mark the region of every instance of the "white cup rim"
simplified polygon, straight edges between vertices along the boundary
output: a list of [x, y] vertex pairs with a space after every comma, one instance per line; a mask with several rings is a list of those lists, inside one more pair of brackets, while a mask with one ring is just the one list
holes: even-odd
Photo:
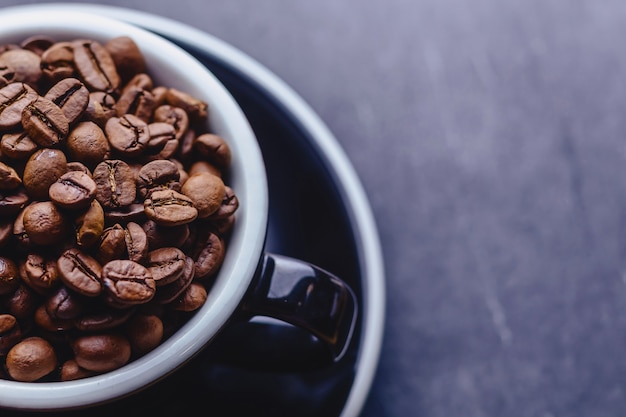
[[228, 320], [243, 297], [253, 277], [264, 246], [268, 215], [268, 198], [266, 174], [260, 149], [250, 125], [234, 99], [217, 79], [198, 61], [179, 47], [161, 37], [139, 27], [110, 18], [82, 11], [58, 10], [43, 5], [34, 7], [14, 7], [0, 10], [0, 43], [18, 42], [31, 35], [47, 35], [60, 40], [84, 37], [104, 41], [116, 36], [129, 35], [140, 47], [152, 72], [158, 66], [158, 76], [155, 80], [172, 77], [180, 67], [193, 74], [191, 79], [170, 78], [164, 85], [177, 87], [208, 102], [211, 128], [228, 141], [233, 153], [229, 185], [234, 189], [240, 204], [224, 262], [205, 305], [178, 332], [153, 351], [115, 371], [75, 381], [31, 383], [0, 380], [0, 407], [30, 410], [57, 410], [78, 408], [103, 403], [140, 390], [173, 372], [193, 357], [212, 339]]

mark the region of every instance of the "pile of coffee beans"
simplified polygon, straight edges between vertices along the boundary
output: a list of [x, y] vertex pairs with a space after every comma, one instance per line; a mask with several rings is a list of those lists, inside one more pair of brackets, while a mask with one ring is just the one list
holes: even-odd
[[21, 381], [66, 381], [112, 371], [152, 350], [169, 337], [205, 302], [213, 280], [223, 261], [228, 239], [239, 203], [234, 191], [226, 184], [232, 153], [225, 139], [209, 130], [207, 103], [187, 92], [154, 83], [141, 51], [132, 39], [123, 35], [102, 43], [88, 39], [53, 40], [43, 36], [33, 36], [18, 44], [0, 45], [0, 377]]

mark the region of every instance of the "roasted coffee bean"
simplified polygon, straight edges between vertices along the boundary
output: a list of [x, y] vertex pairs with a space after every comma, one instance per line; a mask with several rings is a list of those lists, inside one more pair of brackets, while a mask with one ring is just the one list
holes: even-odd
[[182, 274], [185, 268], [186, 255], [180, 249], [173, 247], [165, 247], [150, 251], [147, 257], [146, 264], [157, 286], [167, 285], [177, 280]]
[[183, 292], [183, 293], [170, 304], [173, 309], [188, 312], [194, 311], [201, 307], [205, 302], [208, 296], [206, 288], [201, 284], [193, 281]]
[[74, 221], [74, 226], [76, 234], [76, 242], [78, 246], [86, 248], [92, 247], [94, 245], [99, 241], [104, 229], [104, 212], [100, 203], [96, 200], [92, 200], [88, 209], [76, 217]]
[[195, 261], [190, 257], [186, 255], [183, 271], [179, 278], [171, 283], [159, 287], [154, 299], [158, 304], [169, 304], [178, 298], [187, 288], [193, 281], [195, 273]]
[[20, 264], [20, 275], [23, 281], [32, 289], [39, 294], [48, 295], [60, 284], [60, 276], [58, 272], [56, 259], [38, 253], [30, 252]]
[[120, 78], [113, 60], [110, 54], [99, 42], [91, 40], [73, 42], [74, 64], [80, 77], [91, 90], [110, 92], [116, 91], [120, 84]]
[[124, 365], [129, 361], [131, 354], [131, 347], [127, 338], [120, 334], [116, 333], [105, 333], [101, 334], [88, 335], [80, 337], [73, 342], [72, 347], [75, 357], [74, 359], [79, 366], [84, 369], [97, 372], [104, 372], [116, 369]]
[[152, 92], [153, 88], [153, 80], [148, 74], [144, 73], [137, 73], [130, 79], [124, 88], [135, 87], [150, 91], [153, 96]]
[[126, 253], [128, 259], [135, 262], [142, 263], [146, 258], [148, 254], [148, 241], [146, 233], [140, 225], [130, 221], [126, 226], [124, 230]]
[[224, 186], [225, 191], [224, 196], [221, 204], [217, 211], [212, 214], [209, 218], [212, 220], [221, 220], [225, 219], [234, 215], [237, 210], [239, 206], [239, 201], [233, 189], [228, 186]]
[[29, 197], [22, 188], [17, 190], [13, 190], [9, 192], [0, 192], [0, 216], [13, 216], [15, 215], [25, 208], [29, 201]]
[[151, 351], [159, 345], [163, 339], [164, 333], [163, 321], [157, 315], [138, 314], [131, 318], [125, 327], [127, 336], [131, 345], [132, 351], [137, 354], [142, 355]]
[[33, 318], [36, 309], [40, 300], [38, 295], [31, 288], [24, 284], [20, 284], [14, 293], [7, 299], [8, 312], [20, 320], [26, 321]]
[[71, 289], [83, 295], [90, 297], [97, 297], [102, 291], [102, 266], [92, 257], [77, 249], [69, 249], [62, 254], [57, 263], [59, 272], [64, 283]]
[[34, 203], [25, 208], [23, 219], [24, 228], [31, 242], [40, 245], [52, 245], [57, 244], [63, 240], [66, 236], [68, 231], [68, 225], [65, 217], [53, 202], [47, 201]]
[[156, 122], [163, 122], [171, 125], [174, 129], [176, 139], [180, 140], [187, 131], [189, 127], [189, 118], [186, 112], [181, 108], [168, 105], [161, 105], [154, 110], [153, 121]]
[[123, 91], [116, 103], [115, 108], [117, 116], [121, 117], [125, 115], [131, 114], [148, 123], [152, 117], [153, 110], [156, 105], [155, 100], [150, 91], [135, 85], [128, 85]]
[[141, 225], [146, 234], [149, 248], [156, 249], [168, 246], [180, 247], [188, 240], [190, 233], [188, 224], [185, 224], [177, 226], [161, 226], [152, 220], [148, 220]]
[[27, 161], [22, 179], [26, 190], [28, 194], [32, 199], [39, 200], [44, 200], [49, 198], [48, 192], [49, 187], [67, 172], [67, 160], [65, 155], [61, 150], [57, 149], [43, 148], [35, 152]]
[[75, 72], [74, 61], [74, 51], [71, 42], [57, 42], [44, 51], [41, 56], [41, 68], [45, 78], [54, 83], [64, 78], [73, 77]]
[[72, 329], [74, 325], [73, 321], [68, 319], [62, 319], [51, 316], [46, 308], [45, 304], [40, 304], [35, 311], [34, 319], [36, 326], [45, 331], [50, 333], [50, 337], [58, 337], [60, 333]]
[[118, 305], [128, 306], [146, 303], [152, 299], [156, 291], [156, 284], [149, 270], [142, 265], [136, 262], [128, 260], [113, 260], [104, 265], [102, 271], [102, 276], [105, 290], [112, 301]]
[[[148, 129], [150, 137], [146, 152], [153, 155], [158, 155], [159, 159], [166, 159], [173, 155], [178, 145], [178, 141], [174, 127], [168, 123], [158, 122], [148, 124]], [[163, 151], [168, 154], [164, 156]]]
[[60, 381], [69, 381], [76, 380], [89, 377], [97, 374], [97, 372], [91, 371], [85, 369], [80, 367], [77, 362], [73, 359], [69, 359], [63, 363], [60, 373]]
[[50, 186], [49, 191], [50, 198], [54, 203], [63, 208], [74, 210], [88, 207], [95, 198], [97, 187], [95, 181], [86, 173], [78, 171], [69, 171], [61, 176], [57, 181]]
[[21, 179], [15, 170], [11, 167], [0, 161], [0, 190], [14, 190], [19, 187], [22, 183]]
[[14, 345], [8, 353], [6, 359], [6, 367], [10, 376], [17, 381], [30, 382], [38, 380], [49, 374], [55, 370], [57, 363], [57, 358], [54, 349], [50, 343], [41, 337], [32, 336], [25, 339]]
[[188, 175], [191, 176], [202, 173], [209, 173], [219, 177], [221, 177], [221, 170], [215, 165], [207, 161], [203, 160], [199, 160], [192, 163], [188, 171]]
[[176, 164], [168, 160], [156, 160], [148, 163], [141, 168], [138, 173], [136, 182], [139, 195], [145, 198], [149, 193], [151, 191], [158, 188], [180, 191], [180, 185], [179, 183], [180, 173]]
[[110, 154], [110, 146], [104, 132], [95, 122], [89, 121], [85, 121], [77, 124], [69, 133], [66, 143], [66, 147], [68, 154], [72, 159], [82, 161], [88, 168], [92, 168], [101, 162], [109, 158]]
[[188, 128], [179, 139], [178, 147], [176, 153], [176, 157], [182, 161], [188, 161], [192, 158], [193, 154], [193, 144], [196, 137], [196, 133], [194, 129]]
[[22, 48], [7, 51], [0, 54], [0, 66], [6, 66], [12, 68], [14, 75], [13, 81], [26, 83], [32, 86], [38, 86], [42, 77], [42, 72], [40, 64], [41, 60], [40, 56], [33, 52]]
[[208, 104], [194, 97], [187, 93], [174, 88], [169, 88], [165, 94], [165, 99], [167, 103], [173, 106], [181, 108], [186, 112], [191, 120], [201, 120], [206, 118], [208, 114]]
[[88, 332], [97, 332], [114, 329], [126, 323], [134, 314], [135, 310], [131, 308], [117, 309], [108, 308], [106, 305], [98, 311], [89, 312], [75, 319], [74, 324], [78, 330]]
[[144, 207], [147, 217], [160, 225], [173, 226], [189, 223], [196, 219], [198, 215], [198, 210], [194, 207], [191, 199], [185, 195], [173, 190], [156, 190], [147, 197], [144, 202]]
[[10, 158], [20, 160], [28, 159], [39, 147], [37, 143], [31, 139], [27, 132], [23, 131], [19, 132], [5, 133], [0, 141], [0, 152]]
[[126, 250], [126, 234], [124, 229], [120, 224], [116, 224], [107, 228], [103, 231], [96, 257], [101, 264], [105, 264], [110, 261], [116, 259], [120, 259], [124, 254]]
[[69, 290], [65, 285], [60, 285], [56, 290], [45, 302], [45, 307], [48, 314], [55, 319], [68, 320], [76, 318], [83, 312], [85, 303], [84, 299], [74, 292]]
[[39, 97], [37, 92], [27, 84], [19, 82], [13, 82], [0, 89], [0, 128], [11, 128], [20, 125], [22, 121], [22, 113], [26, 106]]
[[35, 35], [25, 39], [20, 43], [20, 47], [33, 52], [40, 56], [50, 47], [54, 44], [53, 39], [49, 37], [40, 35]]
[[129, 36], [119, 36], [109, 40], [105, 45], [106, 50], [108, 51], [114, 62], [118, 72], [123, 81], [129, 81], [136, 73], [145, 73], [146, 69], [146, 65], [144, 57], [136, 43]]
[[131, 114], [127, 114], [119, 117], [113, 117], [108, 120], [105, 125], [105, 131], [106, 135], [109, 140], [111, 147], [126, 157], [135, 157], [143, 153], [150, 140], [150, 136], [147, 123], [136, 116]]
[[222, 169], [230, 166], [232, 156], [230, 148], [225, 140], [221, 136], [211, 133], [206, 133], [196, 137], [193, 146], [198, 153], [200, 155], [216, 165]]
[[115, 99], [111, 94], [104, 92], [92, 92], [89, 96], [89, 102], [84, 114], [84, 118], [89, 121], [92, 121], [102, 128], [104, 127], [108, 119], [116, 115], [115, 108]]
[[75, 78], [66, 78], [53, 85], [48, 91], [44, 97], [55, 103], [62, 111], [66, 117], [69, 124], [73, 124], [82, 114], [86, 109], [89, 102], [89, 91], [81, 81]]
[[198, 211], [198, 218], [205, 218], [216, 212], [220, 207], [223, 201], [225, 193], [225, 185], [220, 177], [207, 173], [202, 173], [190, 176], [182, 187], [182, 193], [191, 199], [193, 205]]
[[10, 66], [5, 63], [0, 63], [0, 88], [1, 88], [15, 81], [16, 75], [15, 70]]
[[43, 147], [52, 147], [56, 146], [66, 139], [69, 129], [69, 123], [67, 118], [63, 112], [55, 103], [48, 99], [43, 97], [39, 97], [24, 108], [22, 115], [22, 124], [25, 130], [34, 141]]
[[87, 167], [81, 162], [76, 161], [72, 161], [67, 163], [67, 171], [77, 171], [82, 172], [86, 174], [91, 178], [93, 178], [93, 176], [89, 168]]
[[124, 224], [131, 222], [141, 223], [145, 221], [146, 217], [144, 209], [143, 203], [133, 203], [127, 206], [112, 210], [107, 210], [105, 214], [105, 223], [109, 225], [117, 223]]
[[8, 314], [0, 314], [0, 356], [5, 356], [13, 346], [22, 340], [22, 332], [19, 324], [15, 316]]
[[17, 247], [22, 250], [30, 246], [30, 240], [27, 233], [24, 227], [23, 219], [25, 210], [25, 208], [19, 211], [13, 223], [13, 234], [14, 238], [17, 243]]
[[17, 266], [14, 261], [9, 258], [0, 256], [0, 295], [12, 293], [17, 289], [20, 283], [18, 270]]
[[105, 209], [115, 209], [130, 205], [135, 200], [136, 192], [135, 175], [127, 163], [120, 160], [106, 160], [97, 165], [93, 172], [93, 176], [97, 186], [96, 198]]
[[225, 255], [225, 247], [223, 239], [210, 229], [200, 231], [194, 246], [192, 254], [195, 261], [195, 278], [199, 280], [205, 280], [213, 276], [220, 267], [223, 262]]

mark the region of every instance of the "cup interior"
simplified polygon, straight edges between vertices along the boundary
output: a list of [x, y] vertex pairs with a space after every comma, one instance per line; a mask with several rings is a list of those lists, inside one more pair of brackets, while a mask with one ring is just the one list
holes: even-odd
[[134, 40], [144, 55], [149, 73], [156, 84], [179, 89], [207, 102], [209, 106], [208, 130], [220, 135], [228, 142], [232, 152], [232, 162], [226, 183], [235, 191], [240, 203], [235, 224], [229, 239], [224, 261], [206, 302], [184, 326], [153, 351], [117, 370], [80, 380], [63, 382], [28, 383], [0, 380], [0, 407], [36, 410], [50, 410], [69, 409], [105, 402], [139, 390], [171, 373], [190, 359], [212, 339], [232, 315], [248, 287], [254, 274], [264, 246], [268, 212], [267, 185], [262, 156], [253, 132], [237, 103], [219, 81], [198, 61], [182, 49], [161, 37], [138, 27], [112, 19], [88, 13], [48, 8], [44, 5], [31, 5], [0, 10], [0, 44], [17, 43], [33, 35], [46, 35], [57, 41], [84, 38], [96, 40], [103, 43], [116, 36], [129, 36]]

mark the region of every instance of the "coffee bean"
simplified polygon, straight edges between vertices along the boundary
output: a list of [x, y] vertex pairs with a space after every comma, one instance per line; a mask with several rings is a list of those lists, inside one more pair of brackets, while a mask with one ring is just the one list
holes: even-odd
[[76, 249], [68, 249], [62, 254], [57, 263], [59, 272], [64, 283], [71, 289], [83, 295], [90, 297], [97, 297], [102, 291], [102, 266], [92, 257]]
[[201, 307], [205, 302], [208, 296], [206, 288], [201, 284], [196, 282], [192, 282], [177, 299], [170, 303], [171, 307], [176, 310], [188, 312], [194, 311]]
[[99, 241], [104, 229], [104, 211], [98, 200], [92, 200], [88, 209], [74, 219], [74, 226], [76, 233], [76, 241], [78, 246], [86, 248], [92, 247], [94, 245]]
[[182, 274], [185, 268], [186, 256], [180, 249], [173, 247], [165, 247], [150, 251], [147, 257], [146, 264], [157, 286], [167, 285], [177, 280]]
[[131, 203], [129, 205], [115, 209], [110, 209], [106, 211], [105, 216], [105, 220], [106, 224], [116, 224], [114, 223], [126, 224], [130, 222], [142, 223], [146, 218], [143, 203]]
[[221, 204], [217, 211], [210, 215], [210, 220], [222, 220], [233, 216], [239, 206], [239, 201], [236, 194], [232, 188], [228, 186], [225, 186], [225, 191], [223, 199]]
[[49, 201], [37, 202], [30, 205], [25, 209], [23, 219], [24, 228], [29, 237], [30, 241], [38, 245], [52, 245], [57, 244], [63, 240], [66, 236], [68, 231], [68, 225], [64, 216], [60, 211], [55, 204]]
[[30, 382], [38, 380], [49, 374], [55, 370], [57, 362], [57, 358], [54, 349], [50, 343], [41, 337], [28, 337], [15, 345], [8, 353], [6, 359], [6, 367], [9, 374], [14, 380], [25, 382]]
[[39, 294], [46, 295], [50, 294], [60, 283], [60, 276], [58, 271], [56, 259], [43, 255], [39, 253], [31, 252], [26, 257], [20, 264], [20, 275], [23, 281], [32, 289]]
[[44, 51], [41, 56], [41, 68], [45, 78], [54, 83], [62, 79], [69, 77], [73, 77], [75, 70], [73, 62], [74, 60], [74, 53], [73, 48], [70, 42], [57, 42]]
[[73, 124], [82, 114], [85, 110], [89, 102], [89, 91], [81, 81], [75, 78], [66, 78], [61, 80], [50, 88], [44, 97], [57, 105], [62, 111], [66, 117], [69, 124]]
[[76, 380], [93, 376], [98, 372], [90, 371], [80, 367], [77, 362], [73, 359], [69, 359], [62, 364], [61, 370], [60, 381], [69, 381]]
[[67, 160], [65, 155], [61, 150], [57, 149], [43, 148], [35, 152], [28, 160], [24, 169], [23, 182], [29, 196], [34, 199], [40, 200], [44, 200], [49, 197], [48, 193], [49, 187], [67, 172]]
[[24, 284], [20, 284], [14, 293], [10, 295], [7, 301], [8, 309], [9, 313], [19, 319], [25, 321], [33, 318], [36, 309], [40, 300], [38, 296], [34, 291]]
[[55, 103], [48, 99], [43, 97], [39, 97], [25, 107], [22, 114], [22, 124], [25, 130], [32, 139], [42, 147], [52, 147], [56, 146], [66, 139], [69, 129], [69, 123], [67, 118], [63, 112]]
[[131, 344], [132, 351], [142, 355], [156, 348], [162, 341], [164, 334], [163, 322], [158, 316], [154, 315], [140, 314], [133, 317], [126, 326], [126, 333]]
[[205, 280], [213, 276], [220, 267], [223, 262], [225, 254], [225, 248], [223, 239], [213, 231], [208, 228], [200, 231], [192, 251], [192, 256], [195, 261], [195, 278], [199, 280]]
[[112, 148], [119, 152], [126, 157], [135, 157], [143, 153], [150, 140], [150, 136], [147, 123], [136, 116], [131, 114], [127, 114], [119, 117], [113, 117], [108, 120], [105, 125], [105, 132]]
[[10, 314], [0, 314], [0, 356], [5, 356], [13, 346], [22, 340], [22, 331], [16, 317]]
[[110, 261], [116, 259], [120, 259], [124, 254], [126, 250], [126, 236], [124, 228], [120, 224], [116, 224], [107, 228], [103, 231], [96, 257], [100, 263], [105, 264]]
[[188, 224], [185, 224], [177, 226], [161, 226], [152, 220], [148, 220], [141, 225], [146, 234], [149, 248], [156, 249], [168, 246], [181, 247], [189, 239], [190, 233]]
[[110, 146], [104, 132], [95, 122], [89, 121], [85, 121], [77, 124], [69, 133], [66, 143], [66, 147], [69, 157], [75, 160], [81, 161], [91, 169], [101, 162], [109, 158], [110, 154]]
[[21, 179], [15, 170], [11, 167], [0, 161], [0, 190], [13, 190], [19, 187], [22, 183]]
[[229, 166], [231, 162], [232, 156], [230, 148], [225, 140], [221, 136], [211, 133], [206, 133], [201, 135], [197, 136], [193, 144], [194, 150], [195, 150], [209, 161], [213, 163], [222, 169]]
[[105, 289], [111, 300], [119, 305], [129, 306], [133, 305], [146, 303], [152, 299], [156, 291], [156, 284], [149, 270], [140, 264], [129, 260], [113, 260], [104, 265], [102, 271], [102, 275]]
[[0, 192], [0, 216], [12, 216], [18, 213], [26, 206], [29, 201], [29, 197], [28, 196], [23, 189], [19, 189], [6, 192]]
[[187, 288], [193, 281], [195, 274], [195, 261], [190, 257], [186, 255], [183, 271], [179, 278], [172, 282], [166, 285], [159, 286], [158, 291], [154, 299], [158, 304], [169, 304], [178, 298]]
[[73, 53], [74, 64], [78, 73], [87, 86], [92, 90], [111, 92], [115, 91], [120, 85], [120, 79], [114, 62], [110, 54], [99, 42], [90, 40], [78, 41], [73, 43]]
[[100, 309], [84, 314], [74, 320], [74, 324], [78, 330], [88, 332], [98, 332], [117, 328], [127, 322], [132, 317], [135, 312], [133, 308], [113, 309], [103, 305]]
[[56, 319], [67, 320], [76, 318], [83, 312], [85, 303], [84, 299], [74, 292], [70, 290], [65, 286], [61, 285], [56, 290], [46, 301], [45, 306], [46, 310], [50, 316]]
[[135, 85], [128, 85], [124, 89], [115, 106], [116, 114], [120, 117], [131, 114], [137, 117], [145, 122], [149, 122], [152, 117], [153, 110], [156, 105], [155, 100], [150, 91]]
[[89, 96], [89, 102], [84, 114], [84, 118], [95, 123], [102, 128], [104, 127], [108, 119], [116, 115], [115, 106], [116, 100], [111, 94], [104, 92], [91, 92]]
[[9, 258], [3, 257], [0, 256], [0, 295], [3, 295], [11, 293], [15, 291], [19, 285], [20, 282], [18, 273], [18, 269], [14, 261]]
[[171, 125], [174, 129], [176, 139], [180, 140], [187, 131], [189, 127], [189, 118], [186, 112], [182, 108], [169, 105], [161, 105], [154, 110], [153, 121], [156, 122], [163, 122]]
[[48, 36], [38, 35], [34, 35], [25, 39], [20, 43], [20, 47], [33, 52], [40, 56], [50, 47], [54, 44], [54, 40]]
[[134, 222], [129, 222], [126, 226], [124, 230], [126, 252], [128, 259], [135, 262], [142, 263], [146, 258], [148, 254], [148, 241], [147, 236], [143, 228], [138, 224]]
[[209, 173], [199, 173], [189, 177], [181, 189], [182, 193], [191, 199], [193, 205], [198, 211], [198, 218], [205, 218], [216, 212], [222, 204], [225, 193], [225, 186], [221, 178]]
[[38, 144], [29, 137], [27, 132], [23, 131], [19, 132], [5, 133], [0, 141], [0, 152], [10, 158], [20, 160], [29, 158], [38, 148]]
[[40, 67], [41, 57], [34, 52], [24, 49], [19, 48], [4, 52], [0, 56], [0, 66], [6, 66], [12, 68], [14, 72], [14, 76], [13, 81], [26, 83], [32, 86], [38, 86], [42, 77], [42, 71]]
[[90, 205], [96, 194], [97, 188], [95, 181], [86, 173], [78, 171], [69, 171], [61, 176], [57, 181], [50, 186], [49, 191], [50, 199], [56, 204], [61, 207], [72, 210], [85, 208]]
[[144, 207], [147, 217], [153, 220], [159, 225], [174, 226], [189, 223], [197, 218], [198, 212], [190, 198], [180, 193], [173, 190], [156, 190], [147, 197], [144, 202]]
[[187, 93], [174, 88], [169, 88], [165, 95], [166, 102], [172, 106], [182, 108], [192, 120], [201, 120], [206, 118], [208, 114], [208, 104], [194, 97]]
[[76, 363], [82, 368], [90, 371], [103, 372], [114, 370], [124, 365], [129, 361], [131, 354], [131, 348], [130, 343], [127, 338], [117, 333], [105, 333], [83, 336], [76, 339], [72, 345]]
[[22, 121], [22, 112], [31, 102], [38, 98], [37, 92], [27, 84], [19, 82], [13, 82], [0, 89], [0, 128], [11, 128], [20, 125]]
[[136, 43], [129, 36], [119, 36], [109, 40], [105, 45], [106, 50], [108, 51], [114, 62], [120, 76], [125, 81], [129, 81], [136, 73], [144, 73], [146, 70], [146, 63], [143, 55]]
[[149, 193], [151, 191], [155, 189], [173, 189], [180, 192], [180, 184], [178, 181], [180, 177], [180, 173], [176, 164], [168, 160], [156, 160], [148, 163], [139, 170], [137, 177], [137, 188], [140, 195], [145, 198]]
[[94, 180], [97, 186], [96, 198], [105, 209], [115, 209], [129, 205], [135, 200], [136, 192], [135, 176], [128, 164], [120, 160], [106, 160], [97, 165], [93, 173]]

